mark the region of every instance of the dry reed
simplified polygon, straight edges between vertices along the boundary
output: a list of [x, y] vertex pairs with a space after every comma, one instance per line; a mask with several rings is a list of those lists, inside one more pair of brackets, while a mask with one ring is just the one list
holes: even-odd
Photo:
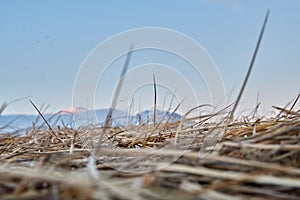
[[283, 117], [264, 120], [251, 119], [247, 122], [234, 122], [230, 123], [223, 138], [215, 145], [209, 147], [209, 151], [202, 151], [201, 148], [208, 132], [215, 128], [215, 124], [206, 123], [196, 127], [183, 127], [178, 134], [177, 143], [173, 142], [180, 123], [161, 124], [153, 130], [153, 126], [131, 127], [127, 129], [119, 127], [111, 128], [106, 128], [106, 134], [96, 160], [96, 170], [101, 175], [97, 180], [89, 175], [88, 160], [99, 135], [103, 131], [103, 127], [82, 127], [76, 130], [68, 128], [57, 127], [54, 131], [60, 140], [52, 134], [51, 130], [32, 129], [21, 136], [6, 134], [0, 134], [0, 199], [167, 199], [264, 199], [268, 198], [277, 199], [300, 199], [300, 121], [299, 112], [280, 109], [287, 114]]

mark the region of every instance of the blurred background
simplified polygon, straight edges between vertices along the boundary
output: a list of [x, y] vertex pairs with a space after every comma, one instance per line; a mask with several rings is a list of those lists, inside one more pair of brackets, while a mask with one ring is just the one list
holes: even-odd
[[[37, 1], [33, 0], [21, 1], [1, 0], [0, 5], [0, 67], [1, 71], [0, 84], [0, 103], [28, 96], [38, 105], [50, 105], [49, 111], [68, 110], [72, 105], [73, 84], [81, 64], [91, 51], [100, 43], [112, 35], [134, 28], [149, 27], [159, 27], [173, 29], [189, 36], [201, 44], [214, 61], [218, 68], [223, 79], [230, 103], [234, 101], [240, 88], [250, 62], [266, 12], [270, 8], [270, 17], [256, 62], [245, 92], [242, 98], [239, 110], [249, 111], [254, 108], [257, 102], [261, 102], [260, 113], [267, 113], [272, 110], [272, 105], [283, 107], [300, 93], [300, 77], [300, 55], [300, 2], [296, 0], [255, 0], [251, 1], [201, 0], [179, 1], [180, 0], [152, 1], [75, 1], [67, 0]], [[2, 114], [26, 114], [37, 113], [26, 98], [9, 106]], [[98, 108], [107, 108], [110, 104], [109, 92], [113, 91], [108, 87], [115, 84], [110, 76], [119, 75], [119, 73], [107, 73], [106, 82], [107, 90], [98, 92], [95, 97], [101, 99], [101, 104], [97, 105]], [[141, 56], [137, 62], [142, 63], [147, 61], [147, 51], [144, 55], [145, 61]], [[203, 97], [204, 102], [210, 98]]]

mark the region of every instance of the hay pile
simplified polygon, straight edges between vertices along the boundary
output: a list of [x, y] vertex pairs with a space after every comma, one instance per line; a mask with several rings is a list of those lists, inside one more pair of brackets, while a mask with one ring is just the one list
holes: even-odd
[[[217, 135], [223, 128], [209, 123], [196, 126], [188, 126], [178, 129], [179, 123], [169, 123], [155, 127], [149, 126], [107, 129], [97, 155], [96, 166], [91, 161], [94, 146], [103, 130], [101, 127], [86, 127], [75, 130], [68, 128], [56, 127], [54, 135], [51, 131], [34, 129], [21, 136], [10, 134], [0, 134], [0, 199], [167, 199], [300, 199], [300, 115], [298, 111], [271, 119], [230, 123], [220, 141], [216, 141]], [[206, 141], [213, 141], [211, 145], [204, 146]]]

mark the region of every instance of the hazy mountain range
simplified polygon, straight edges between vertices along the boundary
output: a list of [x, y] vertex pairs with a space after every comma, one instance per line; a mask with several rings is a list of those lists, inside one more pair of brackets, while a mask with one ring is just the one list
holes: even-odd
[[[79, 108], [70, 112], [68, 111], [62, 111], [56, 114], [50, 113], [43, 114], [44, 116], [52, 127], [65, 126], [75, 128], [86, 125], [93, 124], [98, 124], [103, 125], [107, 115], [110, 109], [99, 109], [91, 111], [92, 110], [87, 111]], [[14, 114], [9, 115], [0, 115], [0, 133], [23, 130], [33, 126], [40, 128], [47, 128], [47, 127], [42, 118], [38, 115]], [[129, 115], [129, 114], [121, 110], [114, 110], [111, 121], [113, 126], [126, 126], [130, 125], [151, 124], [153, 123], [153, 111], [147, 110], [141, 112], [133, 115]], [[169, 122], [180, 121], [182, 116], [176, 113], [166, 111], [156, 110], [156, 121], [159, 122], [161, 121], [165, 122], [168, 120]]]

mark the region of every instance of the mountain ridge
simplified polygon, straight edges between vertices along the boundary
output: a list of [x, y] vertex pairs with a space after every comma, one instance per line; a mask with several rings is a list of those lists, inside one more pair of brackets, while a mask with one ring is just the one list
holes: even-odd
[[[43, 114], [46, 119], [48, 123], [54, 127], [58, 126], [65, 126], [73, 128], [77, 128], [81, 126], [92, 124], [97, 124], [104, 125], [105, 120], [108, 113], [110, 109], [104, 108], [103, 109], [87, 110], [80, 109], [80, 112], [69, 112], [66, 110], [60, 111], [56, 113], [47, 113]], [[33, 126], [34, 125], [40, 128], [47, 128], [46, 125], [39, 115], [31, 114], [2, 114], [0, 117], [0, 133], [16, 131], [20, 130], [24, 130]], [[125, 126], [134, 125], [149, 124], [147, 125], [153, 124], [153, 110], [145, 110], [138, 113], [132, 115], [122, 110], [117, 109], [113, 111], [112, 120], [112, 126]], [[167, 111], [156, 110], [156, 122], [164, 121], [163, 122], [170, 121], [168, 122], [180, 121], [183, 117], [181, 115]]]

